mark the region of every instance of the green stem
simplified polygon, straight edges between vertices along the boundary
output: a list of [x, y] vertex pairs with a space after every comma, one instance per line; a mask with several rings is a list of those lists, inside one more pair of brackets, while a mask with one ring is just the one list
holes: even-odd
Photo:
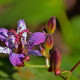
[[50, 66], [49, 63], [49, 58], [46, 58], [46, 66], [49, 67]]
[[60, 74], [67, 73], [71, 73], [71, 71], [64, 71]]
[[49, 57], [50, 59], [49, 50], [47, 48], [45, 52], [46, 54], [46, 66], [50, 67], [49, 66]]
[[41, 68], [49, 68], [49, 66], [43, 65], [33, 65], [25, 64], [25, 66], [30, 67]]
[[71, 75], [71, 71], [64, 71], [60, 74], [68, 73], [69, 74], [67, 78], [66, 78], [61, 75], [60, 76], [65, 80], [69, 80]]

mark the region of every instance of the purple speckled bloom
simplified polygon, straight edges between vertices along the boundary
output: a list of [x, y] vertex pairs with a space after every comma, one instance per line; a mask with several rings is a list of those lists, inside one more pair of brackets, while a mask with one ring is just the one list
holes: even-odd
[[[31, 50], [34, 46], [40, 44], [44, 42], [46, 37], [44, 33], [40, 32], [36, 32], [32, 34], [31, 35], [29, 38], [28, 42], [26, 41], [27, 35], [27, 31], [29, 34], [29, 32], [26, 27], [26, 25], [23, 19], [21, 19], [18, 21], [18, 25], [17, 32], [16, 31], [11, 29], [11, 31], [6, 30], [8, 29], [0, 28], [0, 40], [4, 42], [5, 42], [5, 43], [7, 47], [0, 47], [0, 53], [9, 54], [9, 59], [12, 64], [12, 65], [16, 66], [20, 66], [19, 67], [24, 65], [24, 61], [26, 57], [26, 55], [29, 55], [42, 56], [39, 50]], [[19, 40], [19, 44], [18, 42]], [[25, 46], [26, 45], [28, 46]]]
[[[8, 30], [4, 28], [0, 28], [0, 40], [4, 42], [5, 42], [5, 43], [7, 47], [0, 47], [0, 53], [9, 54], [9, 58], [11, 63], [15, 66], [17, 66], [22, 63], [23, 60], [25, 56], [24, 54], [17, 54], [17, 52], [15, 53], [13, 53], [16, 48], [17, 45], [13, 42], [15, 42], [15, 38], [14, 35], [10, 34], [8, 34]], [[26, 29], [26, 26], [24, 20], [20, 19], [18, 22], [19, 24], [18, 25], [17, 34], [19, 31], [19, 27], [21, 27], [21, 31], [22, 30]], [[27, 32], [25, 32], [25, 35], [21, 35], [24, 37], [27, 37]]]

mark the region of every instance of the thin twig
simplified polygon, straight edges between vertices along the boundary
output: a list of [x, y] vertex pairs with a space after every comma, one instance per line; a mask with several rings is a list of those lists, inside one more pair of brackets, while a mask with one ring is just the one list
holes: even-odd
[[64, 76], [60, 75], [59, 76], [65, 80], [66, 78]]
[[80, 61], [69, 71], [73, 72], [80, 63]]
[[[69, 80], [71, 75], [71, 71], [64, 71], [60, 74], [60, 76], [61, 77], [65, 80]], [[61, 74], [63, 74], [64, 73], [68, 73], [69, 74], [66, 78], [63, 76]]]

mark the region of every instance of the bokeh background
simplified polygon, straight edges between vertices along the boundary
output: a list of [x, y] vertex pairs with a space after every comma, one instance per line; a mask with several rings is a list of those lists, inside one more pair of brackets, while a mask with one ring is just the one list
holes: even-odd
[[[55, 16], [57, 21], [57, 26], [55, 33], [53, 34], [54, 42], [55, 40], [54, 48], [58, 48], [61, 50], [62, 54], [62, 61], [61, 68], [65, 70], [70, 70], [80, 59], [80, 0], [0, 0], [0, 27], [6, 28], [8, 29], [12, 28], [16, 30], [17, 28], [17, 21], [20, 19], [24, 19], [27, 25], [27, 26], [31, 32], [40, 31], [47, 26], [47, 23], [49, 19], [53, 16]], [[62, 80], [59, 76], [55, 76], [53, 72], [51, 73], [48, 72], [48, 69], [40, 68], [34, 68], [20, 67], [22, 68], [14, 67], [12, 66], [8, 58], [8, 55], [5, 55], [0, 53], [0, 80]], [[30, 56], [31, 58], [30, 64], [45, 64], [45, 58], [43, 57], [35, 57]], [[80, 66], [78, 66], [74, 72], [73, 72], [71, 77], [70, 80], [80, 80]], [[0, 42], [0, 46], [4, 46], [4, 43]]]

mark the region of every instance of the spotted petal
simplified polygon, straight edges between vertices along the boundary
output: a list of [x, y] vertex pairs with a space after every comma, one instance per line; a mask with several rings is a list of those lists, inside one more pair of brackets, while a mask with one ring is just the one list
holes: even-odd
[[8, 36], [7, 31], [8, 33], [8, 30], [4, 28], [0, 28], [0, 40], [5, 42], [6, 46], [8, 43], [7, 44], [6, 40]]
[[42, 56], [42, 55], [39, 50], [33, 50], [29, 52], [28, 55], [40, 56]]
[[21, 64], [22, 62], [23, 64], [23, 59], [25, 56], [26, 55], [22, 54], [10, 53], [9, 58], [9, 59], [12, 64], [12, 65], [17, 66]]
[[44, 42], [46, 37], [44, 33], [40, 32], [36, 32], [30, 35], [32, 36], [29, 37], [28, 44], [28, 49], [29, 51], [35, 46], [33, 45], [37, 45]]
[[13, 51], [9, 48], [5, 47], [0, 47], [0, 53], [9, 54]]
[[7, 47], [8, 47], [13, 50], [15, 49], [15, 43], [14, 45], [13, 41], [11, 37], [8, 41], [7, 39], [8, 43]]
[[[26, 30], [26, 25], [24, 20], [22, 19], [21, 18], [18, 22], [18, 24], [17, 33], [22, 32], [25, 28]], [[27, 33], [27, 32], [23, 33], [22, 35], [25, 39], [26, 41]]]
[[12, 47], [14, 47], [13, 41], [14, 43], [14, 37], [12, 37], [8, 39], [8, 35], [9, 36], [11, 35], [7, 34], [8, 32], [8, 30], [4, 28], [0, 28], [0, 40], [5, 42], [5, 43], [7, 46], [8, 47], [12, 49]]

